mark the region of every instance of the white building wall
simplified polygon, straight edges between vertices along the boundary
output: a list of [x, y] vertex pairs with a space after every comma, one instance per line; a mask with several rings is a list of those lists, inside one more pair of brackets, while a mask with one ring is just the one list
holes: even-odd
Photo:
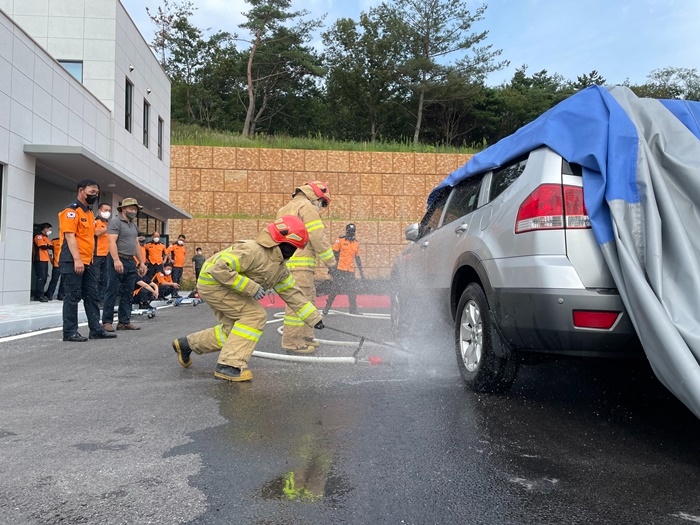
[[[170, 85], [167, 77], [118, 0], [0, 0], [0, 146], [0, 166], [2, 170], [2, 202], [0, 226], [0, 305], [27, 303], [30, 292], [32, 228], [35, 217], [46, 215], [35, 206], [44, 206], [38, 197], [35, 203], [35, 158], [23, 152], [24, 144], [79, 145], [107, 161], [163, 199], [168, 200], [169, 185]], [[130, 63], [135, 69], [129, 73], [134, 86], [133, 133], [124, 130], [124, 85]], [[76, 80], [53, 58], [83, 60], [84, 86]], [[142, 143], [142, 112], [144, 96], [151, 104], [151, 139], [148, 150]], [[165, 121], [163, 160], [157, 159], [157, 137], [158, 115]]]
[[[102, 135], [80, 137], [76, 120], [65, 132], [68, 138], [95, 144], [104, 158], [128, 176], [151, 190], [153, 194], [167, 200], [169, 196], [170, 114], [170, 82], [150, 48], [126, 11], [118, 0], [0, 0], [0, 8], [4, 11], [55, 59], [83, 61], [83, 85], [114, 113], [109, 120], [96, 122], [96, 127]], [[134, 85], [131, 134], [125, 130], [125, 85], [127, 76]], [[151, 104], [148, 148], [143, 145], [143, 99]], [[158, 117], [164, 120], [163, 141], [163, 160], [158, 159]]]

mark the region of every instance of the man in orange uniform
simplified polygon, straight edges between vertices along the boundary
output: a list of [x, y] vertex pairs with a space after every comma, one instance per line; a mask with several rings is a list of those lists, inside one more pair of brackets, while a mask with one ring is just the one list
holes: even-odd
[[163, 271], [163, 263], [166, 256], [166, 248], [160, 241], [160, 233], [156, 230], [152, 235], [152, 241], [145, 244], [147, 272], [143, 279], [147, 282], [150, 282], [156, 273]]
[[83, 342], [88, 340], [78, 332], [78, 304], [82, 299], [88, 322], [91, 339], [113, 338], [117, 335], [105, 331], [100, 321], [97, 293], [97, 278], [91, 266], [95, 245], [95, 220], [91, 207], [97, 200], [99, 195], [99, 184], [91, 179], [83, 179], [77, 185], [78, 198], [58, 214], [61, 245], [59, 263], [61, 278], [65, 283], [65, 296], [63, 304], [63, 340], [70, 342]]
[[[324, 226], [319, 211], [330, 204], [331, 196], [328, 186], [322, 181], [313, 181], [296, 188], [292, 195], [292, 200], [278, 211], [277, 216], [292, 215], [298, 217], [303, 222], [308, 233], [309, 241], [307, 245], [297, 250], [286, 264], [302, 293], [313, 303], [316, 298], [314, 275], [317, 257], [329, 268], [335, 267], [336, 263], [331, 246], [326, 236]], [[314, 338], [314, 330], [300, 319], [288, 305], [285, 309], [282, 348], [291, 353], [313, 353], [318, 345]]]
[[102, 306], [104, 300], [107, 284], [108, 275], [107, 264], [107, 256], [109, 252], [109, 242], [107, 234], [107, 224], [111, 214], [111, 205], [107, 203], [101, 203], [98, 209], [98, 216], [95, 222], [95, 235], [96, 241], [93, 262], [93, 266], [98, 282], [98, 303]]
[[[172, 266], [172, 281], [179, 285], [182, 277], [187, 251], [184, 245], [186, 239], [185, 235], [180, 234], [177, 239], [176, 243], [173, 244], [166, 250], [171, 260]], [[176, 291], [173, 297], [180, 296]]]
[[60, 240], [59, 237], [52, 239], [52, 268], [51, 277], [47, 291], [46, 296], [49, 301], [52, 300], [57, 287], [58, 287], [58, 293], [57, 300], [63, 300], [64, 290], [63, 282], [60, 278], [59, 264], [60, 248]]
[[33, 265], [36, 278], [34, 300], [42, 302], [46, 302], [49, 300], [45, 297], [44, 290], [48, 273], [48, 267], [50, 259], [49, 252], [52, 246], [50, 240], [51, 228], [51, 224], [47, 223], [40, 224], [40, 231], [34, 236]]
[[169, 263], [165, 263], [162, 272], [158, 272], [154, 277], [152, 282], [158, 285], [159, 293], [158, 297], [164, 299], [169, 293], [171, 297], [178, 297], [179, 284], [174, 282], [172, 275], [173, 273], [173, 266]]
[[349, 313], [353, 314], [357, 314], [354, 266], [356, 262], [362, 279], [364, 276], [360, 256], [360, 251], [359, 244], [355, 238], [356, 228], [355, 224], [346, 224], [346, 234], [337, 238], [333, 246], [333, 250], [337, 260], [337, 270], [332, 273], [333, 281], [331, 284], [331, 291], [329, 292], [326, 305], [323, 311], [323, 316], [327, 315], [337, 294], [339, 293], [348, 295], [349, 305]]

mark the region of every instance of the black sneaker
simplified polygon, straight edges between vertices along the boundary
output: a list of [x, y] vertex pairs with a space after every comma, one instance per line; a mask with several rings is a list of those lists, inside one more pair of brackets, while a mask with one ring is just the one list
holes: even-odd
[[250, 381], [253, 377], [252, 372], [248, 369], [241, 370], [239, 368], [217, 363], [214, 374], [215, 377], [221, 379], [236, 382]]
[[90, 331], [89, 335], [89, 339], [105, 339], [116, 338], [118, 334], [110, 332], [109, 332], [105, 330], [100, 330], [102, 331]]
[[174, 350], [178, 355], [178, 361], [184, 368], [188, 368], [192, 363], [190, 356], [192, 351], [187, 341], [187, 337], [177, 338], [178, 339], [173, 340], [172, 345]]
[[75, 332], [77, 333], [72, 334], [69, 336], [65, 336], [63, 337], [63, 341], [70, 342], [85, 342], [89, 339], [80, 334], [80, 333]]
[[42, 302], [48, 302], [49, 300], [46, 296], [35, 297], [35, 301]]

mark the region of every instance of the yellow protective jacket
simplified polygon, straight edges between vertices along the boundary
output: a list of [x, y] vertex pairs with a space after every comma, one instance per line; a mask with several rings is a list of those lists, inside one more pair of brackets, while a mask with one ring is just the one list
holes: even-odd
[[309, 236], [309, 242], [303, 250], [297, 249], [295, 253], [287, 262], [287, 267], [291, 269], [315, 271], [317, 255], [327, 267], [334, 267], [336, 262], [331, 245], [325, 233], [325, 229], [318, 210], [314, 202], [318, 200], [312, 190], [307, 186], [302, 186], [290, 202], [278, 211], [277, 218], [287, 215], [293, 215], [298, 217], [305, 223]]
[[266, 229], [254, 240], [237, 241], [230, 247], [214, 255], [204, 262], [197, 282], [198, 287], [220, 286], [231, 290], [245, 297], [254, 297], [260, 288], [265, 290], [274, 289], [300, 319], [312, 326], [322, 319], [321, 314], [296, 285], [294, 278], [287, 268], [281, 252]]

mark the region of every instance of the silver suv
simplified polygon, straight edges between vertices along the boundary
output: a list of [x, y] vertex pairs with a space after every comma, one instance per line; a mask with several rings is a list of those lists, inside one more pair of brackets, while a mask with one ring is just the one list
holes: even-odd
[[548, 147], [541, 147], [497, 169], [473, 176], [439, 193], [420, 222], [406, 227], [406, 238], [413, 242], [399, 254], [393, 268], [392, 317], [396, 337], [402, 337], [415, 323], [411, 320], [418, 311], [423, 317], [433, 299], [455, 323], [454, 338], [459, 369], [466, 384], [476, 391], [503, 391], [514, 382], [523, 352], [539, 352], [581, 356], [620, 356], [641, 353], [639, 342], [592, 231], [583, 200], [581, 166], [570, 164]]

